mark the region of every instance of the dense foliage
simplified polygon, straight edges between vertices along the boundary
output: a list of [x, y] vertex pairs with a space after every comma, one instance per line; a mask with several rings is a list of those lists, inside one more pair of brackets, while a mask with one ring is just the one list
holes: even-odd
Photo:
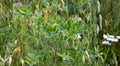
[[120, 52], [119, 50], [120, 46], [120, 42], [111, 42], [110, 41], [111, 45], [106, 44], [102, 44], [102, 41], [104, 41], [103, 36], [104, 34], [108, 34], [116, 36], [120, 36], [120, 1], [118, 0], [1, 0], [0, 3], [0, 66], [53, 66], [111, 66], [109, 65], [115, 66], [119, 65], [120, 59]]

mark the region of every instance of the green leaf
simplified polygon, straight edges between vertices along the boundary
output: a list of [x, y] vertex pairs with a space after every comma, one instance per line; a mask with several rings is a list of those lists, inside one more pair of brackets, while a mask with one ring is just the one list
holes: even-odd
[[60, 57], [67, 59], [65, 60], [70, 60], [74, 61], [75, 60], [71, 57], [67, 55], [62, 54], [57, 52], [56, 55]]
[[32, 53], [28, 53], [28, 56], [32, 58], [36, 56]]

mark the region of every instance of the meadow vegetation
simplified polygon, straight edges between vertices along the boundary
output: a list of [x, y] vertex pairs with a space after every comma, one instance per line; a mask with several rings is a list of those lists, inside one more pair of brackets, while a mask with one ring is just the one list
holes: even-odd
[[[0, 0], [0, 66], [119, 66], [120, 60], [120, 50], [119, 52], [120, 45], [120, 41], [116, 42], [110, 42], [110, 44], [103, 44], [101, 43], [105, 40], [103, 36], [105, 34], [107, 35], [120, 36], [120, 1], [118, 0]], [[22, 3], [18, 5], [18, 1]]]

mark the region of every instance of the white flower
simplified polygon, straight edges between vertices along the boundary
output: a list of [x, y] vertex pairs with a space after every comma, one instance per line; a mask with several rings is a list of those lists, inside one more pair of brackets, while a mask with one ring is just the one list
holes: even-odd
[[119, 41], [118, 38], [120, 39], [120, 35], [119, 37], [118, 35], [116, 39], [115, 36], [111, 35], [105, 35], [104, 33], [103, 38], [107, 40], [107, 41], [118, 42]]
[[117, 36], [117, 39], [120, 39], [120, 36]]
[[108, 35], [109, 38], [114, 38], [114, 36], [112, 35]]
[[107, 35], [103, 34], [103, 38], [106, 39], [110, 38], [114, 38], [114, 36], [112, 35]]
[[78, 17], [78, 20], [79, 22], [82, 21], [82, 18]]
[[102, 44], [107, 45], [111, 45], [110, 42], [105, 40], [105, 41], [102, 42]]
[[118, 42], [118, 39], [116, 38], [107, 38], [108, 41], [117, 42]]
[[82, 38], [79, 33], [78, 35], [77, 33], [77, 38], [80, 39]]
[[108, 36], [104, 34], [103, 33], [103, 38], [106, 39], [108, 38]]

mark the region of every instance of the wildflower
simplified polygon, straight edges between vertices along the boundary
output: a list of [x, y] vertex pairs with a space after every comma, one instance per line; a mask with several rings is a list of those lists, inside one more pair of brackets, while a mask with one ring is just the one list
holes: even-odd
[[105, 40], [105, 41], [102, 42], [102, 44], [107, 45], [111, 45], [110, 42]]
[[108, 36], [104, 34], [103, 37], [105, 39], [109, 38], [108, 37]]
[[105, 35], [104, 33], [103, 37], [104, 39], [113, 38], [115, 37], [112, 35]]
[[77, 34], [77, 38], [80, 39], [82, 38], [80, 34]]
[[117, 39], [120, 39], [120, 36], [117, 36]]
[[78, 21], [81, 22], [82, 20], [82, 18], [78, 17]]
[[18, 2], [18, 6], [22, 6], [22, 4], [19, 0]]
[[117, 42], [118, 42], [118, 39], [116, 38], [107, 38], [108, 41]]
[[104, 33], [103, 38], [109, 41], [116, 42], [120, 41], [118, 40], [120, 37], [118, 35], [116, 39], [115, 36], [111, 35], [105, 35]]

